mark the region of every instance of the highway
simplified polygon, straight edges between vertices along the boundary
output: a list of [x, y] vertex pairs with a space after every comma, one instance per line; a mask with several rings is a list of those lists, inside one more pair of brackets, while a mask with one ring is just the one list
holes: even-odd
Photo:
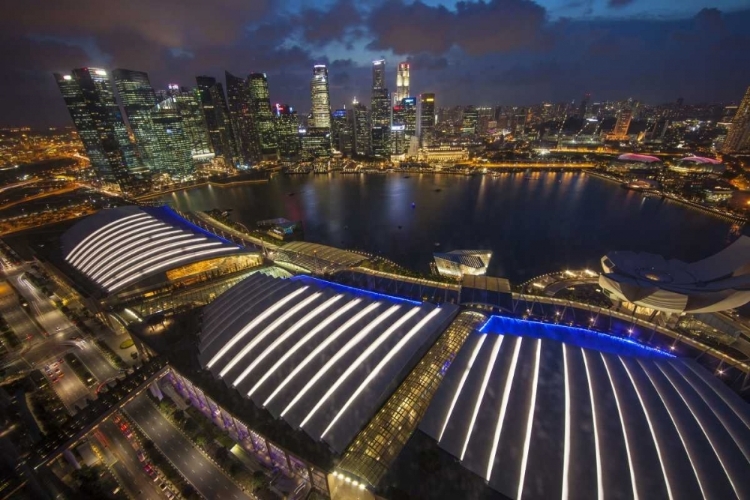
[[[52, 365], [59, 358], [50, 358], [43, 364], [38, 367], [47, 377], [52, 388], [55, 391], [71, 414], [75, 413], [74, 406], [78, 404], [83, 407], [85, 398], [90, 397], [90, 392], [77, 376], [67, 363], [61, 363], [55, 368], [50, 367], [52, 375], [48, 374], [44, 367], [44, 364]], [[61, 378], [55, 372], [56, 369], [60, 370]], [[53, 378], [57, 378], [57, 382], [53, 382]]]
[[118, 475], [131, 498], [145, 498], [149, 499], [166, 498], [166, 496], [157, 486], [158, 482], [154, 482], [144, 471], [141, 463], [138, 459], [136, 451], [127, 439], [112, 421], [108, 419], [100, 424], [98, 430], [94, 434], [102, 445], [110, 451], [117, 461], [112, 467]]
[[14, 290], [5, 280], [0, 283], [0, 312], [7, 322], [10, 327], [19, 335], [19, 339], [23, 342], [25, 347], [30, 346], [32, 341], [38, 342], [44, 340], [44, 336], [42, 332], [20, 305], [18, 297]]
[[125, 406], [124, 410], [164, 454], [173, 463], [200, 494], [209, 499], [232, 499], [236, 500], [252, 498], [245, 493], [215, 465], [210, 461], [180, 432], [164, 417], [144, 393], [138, 396]]

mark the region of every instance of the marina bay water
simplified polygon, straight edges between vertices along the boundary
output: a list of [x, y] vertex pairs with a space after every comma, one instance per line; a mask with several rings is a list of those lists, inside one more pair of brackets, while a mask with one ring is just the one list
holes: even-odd
[[618, 184], [582, 173], [517, 173], [473, 177], [433, 174], [348, 175], [339, 173], [316, 175], [276, 176], [267, 183], [225, 187], [205, 186], [165, 195], [162, 199], [181, 211], [203, 211], [213, 209], [232, 209], [231, 218], [251, 228], [260, 220], [280, 217], [303, 222], [305, 240], [378, 254], [411, 268], [428, 272], [433, 253], [461, 249], [489, 249], [495, 252], [487, 274], [506, 277], [517, 283], [544, 273], [581, 268], [600, 269], [599, 258], [610, 250], [644, 251], [689, 261], [705, 257], [723, 248], [736, 238], [740, 229], [730, 222], [675, 202], [622, 189]]

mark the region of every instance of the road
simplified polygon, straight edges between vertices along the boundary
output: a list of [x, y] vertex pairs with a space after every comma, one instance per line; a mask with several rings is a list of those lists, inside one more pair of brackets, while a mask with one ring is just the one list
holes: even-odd
[[214, 464], [210, 461], [180, 432], [164, 417], [148, 398], [147, 394], [140, 394], [124, 407], [125, 412], [131, 417], [154, 443], [180, 471], [195, 488], [199, 492], [205, 497], [211, 499], [215, 498], [240, 500], [250, 498]]
[[74, 405], [84, 406], [86, 397], [90, 397], [90, 392], [77, 376], [67, 363], [60, 363], [58, 367], [63, 378], [57, 378], [57, 382], [52, 382], [53, 377], [48, 375], [44, 367], [45, 364], [50, 364], [57, 362], [57, 358], [51, 358], [38, 367], [47, 377], [50, 381], [50, 385], [60, 398], [65, 406], [71, 414], [75, 413]]
[[145, 498], [149, 499], [166, 498], [166, 496], [145, 472], [140, 461], [138, 460], [136, 451], [115, 424], [108, 419], [100, 424], [98, 430], [95, 434], [100, 443], [108, 449], [117, 460], [112, 466], [119, 477], [131, 498]]
[[22, 342], [27, 346], [34, 342], [39, 342], [44, 340], [44, 334], [20, 305], [18, 296], [10, 285], [5, 280], [0, 283], [0, 312], [14, 332], [16, 332]]

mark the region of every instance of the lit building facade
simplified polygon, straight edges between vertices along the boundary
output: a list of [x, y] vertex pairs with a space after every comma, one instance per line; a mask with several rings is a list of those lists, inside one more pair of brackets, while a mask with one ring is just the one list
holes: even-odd
[[372, 156], [383, 158], [388, 158], [391, 152], [390, 148], [391, 116], [390, 94], [385, 84], [385, 60], [380, 60], [373, 61], [373, 83], [371, 99], [371, 114], [370, 118], [371, 132], [371, 152]]
[[735, 153], [750, 150], [750, 88], [749, 86], [735, 114], [729, 131], [722, 147], [723, 153]]
[[231, 123], [222, 84], [212, 77], [208, 76], [197, 76], [196, 81], [212, 149], [217, 157], [221, 157], [228, 165], [235, 165], [235, 158], [237, 154]]
[[200, 93], [199, 89], [191, 90], [182, 87], [179, 91], [173, 92], [172, 98], [176, 102], [182, 121], [182, 127], [190, 143], [191, 155], [193, 161], [200, 163], [213, 159], [214, 155], [210, 142], [208, 129], [202, 107], [200, 101]]
[[105, 182], [117, 184], [125, 192], [133, 191], [138, 183], [136, 177], [141, 171], [135, 151], [130, 141], [125, 123], [114, 95], [106, 70], [95, 68], [80, 68], [74, 70], [69, 74], [54, 74], [69, 112], [93, 167], [100, 179]]
[[278, 144], [270, 101], [267, 77], [265, 73], [253, 73], [248, 76], [247, 82], [251, 122], [254, 156], [259, 159], [268, 160], [278, 159]]
[[394, 105], [400, 105], [403, 99], [410, 97], [410, 66], [408, 62], [401, 62], [398, 66], [396, 84], [396, 92], [394, 96]]
[[115, 69], [112, 74], [120, 101], [131, 129], [136, 140], [136, 149], [142, 164], [148, 168], [153, 169], [155, 143], [152, 136], [149, 132], [149, 113], [157, 103], [155, 94], [147, 73], [138, 71], [123, 69]]
[[347, 109], [340, 109], [334, 111], [332, 114], [332, 128], [331, 135], [333, 148], [347, 156], [351, 154], [352, 144], [352, 131], [350, 115]]
[[331, 157], [331, 137], [330, 128], [309, 128], [301, 132], [301, 155], [306, 160], [325, 159]]
[[312, 120], [307, 126], [312, 127], [330, 130], [331, 124], [331, 110], [329, 92], [328, 72], [325, 65], [315, 65], [313, 69], [313, 77], [311, 81]]
[[287, 161], [295, 158], [299, 155], [300, 149], [299, 121], [297, 113], [293, 108], [287, 105], [279, 104], [275, 104], [275, 111], [276, 128], [278, 136], [280, 158]]
[[248, 164], [252, 162], [253, 158], [251, 128], [248, 92], [246, 82], [243, 78], [237, 77], [225, 71], [227, 91], [227, 97], [229, 113], [232, 128], [239, 155], [242, 163]]
[[628, 138], [628, 131], [632, 117], [632, 110], [628, 108], [624, 108], [619, 112], [615, 126], [610, 137], [611, 139], [616, 140], [622, 140]]
[[366, 106], [355, 99], [353, 103], [352, 115], [353, 119], [353, 151], [356, 156], [366, 156], [370, 154], [370, 130], [368, 120], [368, 111]]
[[433, 144], [435, 136], [435, 93], [426, 93], [420, 95], [417, 104], [417, 133], [421, 147], [428, 147]]
[[475, 107], [470, 105], [464, 108], [462, 118], [461, 135], [476, 135], [477, 129], [479, 118], [478, 111]]
[[408, 143], [405, 138], [405, 108], [400, 104], [393, 107], [392, 112], [391, 140], [392, 150], [392, 154], [397, 155], [403, 154], [408, 147]]
[[194, 172], [192, 153], [192, 141], [189, 133], [186, 129], [177, 98], [170, 97], [155, 106], [150, 113], [150, 129], [156, 144], [154, 159], [154, 169], [156, 173], [165, 174], [174, 179], [185, 179], [191, 176]]

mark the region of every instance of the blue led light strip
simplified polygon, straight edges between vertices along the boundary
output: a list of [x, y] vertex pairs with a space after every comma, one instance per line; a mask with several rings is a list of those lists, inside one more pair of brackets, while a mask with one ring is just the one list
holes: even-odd
[[346, 292], [368, 296], [375, 299], [384, 299], [392, 301], [409, 303], [416, 305], [422, 305], [422, 302], [404, 298], [378, 293], [337, 283], [306, 275], [298, 275], [291, 278], [291, 280], [306, 281], [311, 280], [322, 286], [326, 286]]

